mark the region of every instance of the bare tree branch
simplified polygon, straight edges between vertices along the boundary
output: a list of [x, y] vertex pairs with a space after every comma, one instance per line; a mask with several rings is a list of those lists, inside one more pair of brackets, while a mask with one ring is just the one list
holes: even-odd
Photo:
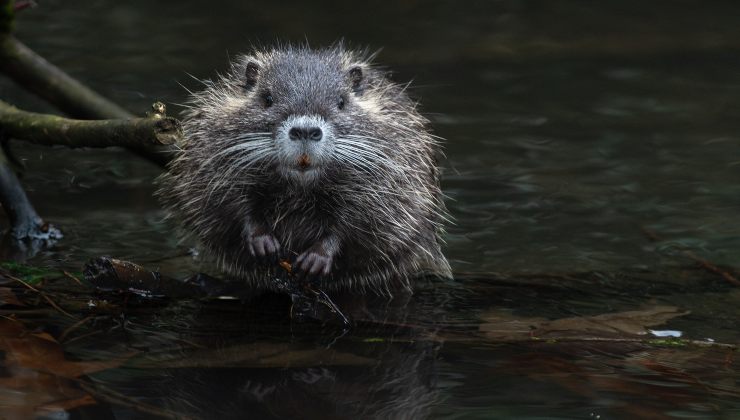
[[[127, 119], [135, 117], [131, 113], [98, 94], [40, 56], [34, 52], [10, 34], [0, 36], [0, 71], [15, 81], [21, 86], [46, 100], [71, 117], [83, 119]], [[132, 151], [138, 155], [161, 166], [165, 165], [170, 159], [170, 152], [166, 149], [158, 151], [156, 146], [140, 144], [132, 144], [127, 146]]]
[[132, 147], [142, 147], [174, 144], [181, 136], [180, 122], [176, 119], [155, 114], [151, 117], [143, 118], [116, 119], [104, 120], [74, 120], [53, 115], [28, 112], [20, 110], [0, 100], [0, 128], [6, 136], [39, 144], [48, 145], [63, 145], [71, 147], [109, 147], [113, 146]]

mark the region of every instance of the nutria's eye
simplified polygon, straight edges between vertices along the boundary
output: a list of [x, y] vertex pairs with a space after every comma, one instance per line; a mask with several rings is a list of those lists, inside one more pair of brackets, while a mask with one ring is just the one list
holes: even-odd
[[345, 107], [345, 101], [343, 97], [340, 97], [339, 101], [338, 102], [337, 106], [339, 110], [343, 110]]
[[272, 96], [270, 93], [266, 93], [263, 95], [263, 99], [265, 107], [270, 107], [272, 106], [274, 101]]

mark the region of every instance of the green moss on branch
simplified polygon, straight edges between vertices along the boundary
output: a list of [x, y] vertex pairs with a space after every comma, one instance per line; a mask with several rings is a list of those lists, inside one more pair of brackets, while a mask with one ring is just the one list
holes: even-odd
[[6, 136], [45, 145], [62, 145], [70, 147], [109, 147], [113, 146], [130, 147], [147, 147], [174, 144], [181, 136], [181, 130], [179, 122], [174, 118], [158, 116], [143, 118], [113, 119], [105, 120], [75, 120], [47, 114], [42, 114], [22, 111], [0, 100], [0, 128]]

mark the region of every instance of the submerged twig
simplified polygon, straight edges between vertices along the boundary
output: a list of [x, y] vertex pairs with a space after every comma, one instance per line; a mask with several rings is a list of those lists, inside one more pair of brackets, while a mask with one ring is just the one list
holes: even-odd
[[9, 274], [5, 272], [4, 271], [1, 275], [8, 278], [9, 279], [17, 282], [20, 283], [27, 288], [37, 293], [41, 293], [41, 291], [31, 285], [27, 282], [19, 278]]
[[93, 318], [93, 316], [87, 316], [74, 324], [68, 328], [64, 330], [57, 340], [61, 343], [63, 342], [70, 333], [78, 329], [83, 325]]
[[77, 319], [77, 317], [64, 310], [45, 293], [42, 291], [36, 288], [27, 282], [4, 271], [1, 275], [9, 279], [20, 283], [28, 289], [38, 294], [45, 300], [56, 310], [66, 316], [73, 319]]
[[103, 333], [105, 331], [100, 330], [96, 330], [69, 339], [64, 342], [65, 345], [68, 345], [72, 343], [92, 336], [95, 335]]
[[340, 325], [347, 329], [351, 324], [350, 320], [324, 291], [316, 288], [309, 282], [305, 282], [297, 281], [293, 276], [292, 264], [286, 260], [281, 260], [278, 265], [284, 270], [286, 275], [280, 276], [274, 280], [280, 289], [291, 297], [292, 303], [290, 314], [292, 318], [299, 318], [307, 317], [324, 322], [333, 321], [338, 321]]
[[39, 291], [41, 297], [45, 299], [51, 306], [59, 312], [68, 317], [74, 319], [79, 319], [63, 309], [46, 294], [46, 293]]
[[[736, 286], [740, 286], [740, 280], [732, 274], [707, 260], [699, 256], [689, 249], [678, 249], [681, 255], [686, 258], [696, 262], [699, 267], [711, 273], [718, 275], [728, 282]], [[640, 228], [647, 238], [653, 242], [657, 242], [664, 240], [657, 233], [645, 227]]]
[[77, 277], [72, 274], [68, 272], [63, 270], [62, 272], [65, 276], [65, 277], [69, 278], [79, 285], [82, 286], [83, 286], [83, 284]]
[[[47, 302], [53, 309], [67, 317], [77, 320], [79, 318], [65, 310], [60, 306], [46, 293], [38, 288], [35, 287], [28, 282], [22, 279], [11, 274], [4, 270], [0, 270], [0, 276], [5, 277], [10, 280], [14, 281], [21, 284], [27, 289], [37, 294]], [[24, 310], [22, 311], [15, 311], [18, 313], [29, 313], [33, 312]]]

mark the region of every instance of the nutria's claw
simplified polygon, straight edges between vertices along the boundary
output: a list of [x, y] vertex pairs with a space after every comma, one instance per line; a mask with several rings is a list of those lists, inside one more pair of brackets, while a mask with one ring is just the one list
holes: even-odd
[[280, 245], [277, 239], [273, 235], [267, 234], [259, 235], [253, 237], [248, 241], [248, 245], [251, 255], [264, 263], [276, 263], [279, 257]]
[[294, 271], [297, 278], [311, 281], [329, 275], [331, 271], [333, 263], [333, 260], [332, 256], [313, 250], [308, 250], [297, 257], [294, 266]]

